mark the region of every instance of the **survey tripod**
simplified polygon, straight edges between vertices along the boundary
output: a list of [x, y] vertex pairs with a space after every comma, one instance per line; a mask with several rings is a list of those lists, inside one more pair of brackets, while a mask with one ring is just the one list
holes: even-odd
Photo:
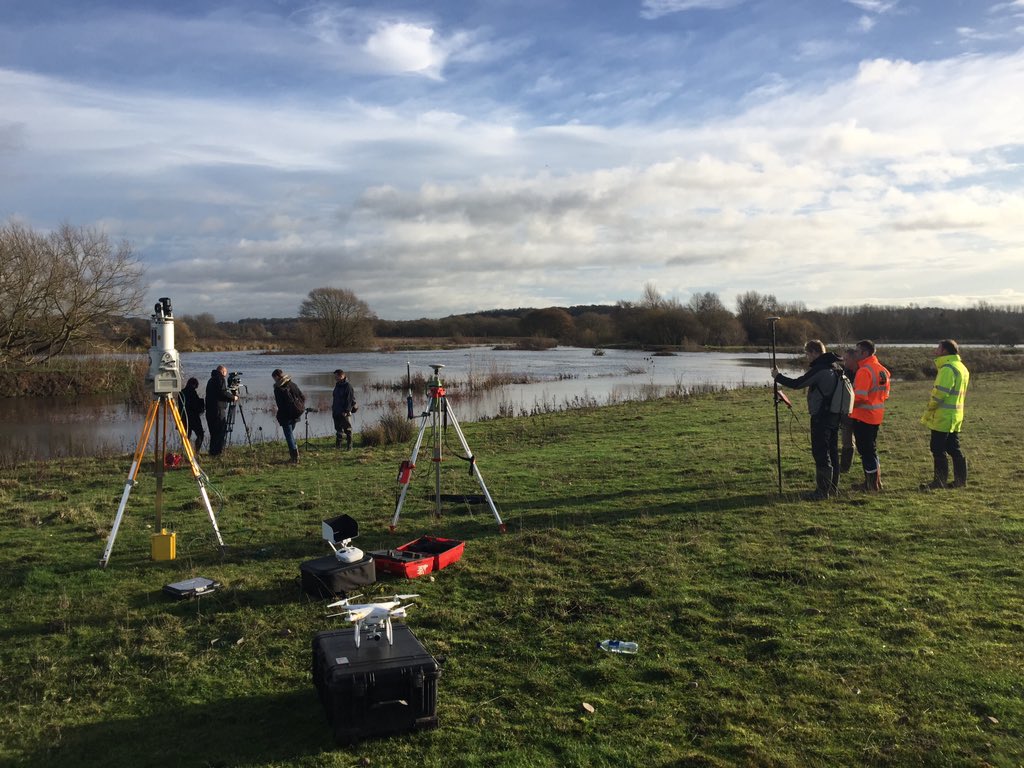
[[421, 422], [414, 448], [410, 460], [401, 463], [397, 480], [401, 488], [390, 527], [391, 532], [396, 530], [400, 515], [428, 426], [431, 430], [432, 460], [434, 464], [434, 488], [435, 516], [440, 517], [442, 512], [441, 469], [444, 431], [449, 422], [454, 429], [466, 456], [458, 457], [470, 462], [470, 474], [476, 478], [483, 493], [483, 497], [492, 512], [501, 532], [505, 532], [506, 528], [495, 505], [453, 410], [447, 399], [446, 392], [439, 375], [442, 364], [431, 364], [433, 378], [427, 382], [429, 397], [428, 409], [421, 414]]
[[106, 568], [124, 514], [130, 493], [136, 482], [137, 475], [142, 465], [151, 434], [154, 435], [154, 464], [156, 480], [156, 523], [155, 530], [160, 531], [162, 527], [162, 498], [167, 450], [168, 424], [169, 418], [181, 438], [183, 450], [193, 476], [197, 482], [204, 506], [209, 516], [219, 549], [223, 552], [225, 547], [206, 487], [206, 476], [200, 469], [185, 426], [175, 402], [176, 394], [159, 394], [149, 405], [141, 435], [135, 451], [132, 466], [99, 564], [101, 568]]

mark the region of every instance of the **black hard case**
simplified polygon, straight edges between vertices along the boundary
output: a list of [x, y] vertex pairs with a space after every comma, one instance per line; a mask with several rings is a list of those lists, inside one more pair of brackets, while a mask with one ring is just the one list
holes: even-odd
[[304, 592], [313, 596], [327, 598], [344, 595], [376, 582], [376, 569], [374, 559], [368, 555], [353, 563], [342, 563], [333, 554], [305, 562], [300, 565], [301, 582]]
[[359, 649], [355, 648], [354, 633], [351, 627], [317, 633], [312, 642], [312, 676], [337, 744], [350, 744], [367, 737], [381, 736], [437, 727], [437, 681], [441, 673], [437, 662], [424, 648], [405, 624], [393, 623], [393, 645], [389, 645], [384, 633], [376, 640], [364, 632]]

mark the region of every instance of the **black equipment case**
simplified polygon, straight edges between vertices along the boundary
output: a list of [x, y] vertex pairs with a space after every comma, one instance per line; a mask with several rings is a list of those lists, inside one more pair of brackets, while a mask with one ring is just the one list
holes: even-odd
[[368, 555], [353, 563], [340, 563], [332, 553], [331, 555], [304, 562], [300, 566], [302, 589], [308, 594], [318, 597], [328, 598], [342, 596], [376, 582], [376, 569], [373, 557]]
[[336, 740], [339, 745], [351, 744], [365, 737], [381, 736], [437, 727], [437, 681], [441, 673], [437, 662], [424, 648], [406, 625], [393, 622], [393, 646], [389, 644], [382, 630], [379, 640], [364, 632], [357, 650], [352, 627], [318, 633], [312, 641], [312, 677]]

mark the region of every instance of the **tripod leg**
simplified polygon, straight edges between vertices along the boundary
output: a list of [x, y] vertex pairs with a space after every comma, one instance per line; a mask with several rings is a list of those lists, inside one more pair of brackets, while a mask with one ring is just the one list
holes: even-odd
[[[484, 481], [483, 477], [474, 459], [472, 463], [473, 472], [484, 494], [486, 500], [499, 526], [501, 532], [506, 532], [506, 526], [503, 522], [498, 512], [491, 496]], [[472, 459], [472, 454], [460, 425], [453, 410], [448, 409], [448, 418], [454, 427], [464, 451]]]
[[158, 401], [154, 400], [150, 405], [147, 412], [139, 442], [138, 442], [129, 474], [105, 547], [99, 566], [105, 568], [109, 560], [126, 507], [129, 496], [132, 489], [147, 447], [151, 430], [156, 420], [158, 408]]
[[[777, 381], [773, 381], [774, 393], [775, 427], [776, 434], [777, 456], [778, 489], [780, 496], [783, 491], [781, 455], [781, 445], [779, 415], [779, 386]], [[772, 334], [771, 343], [772, 365], [773, 369], [777, 369], [776, 348], [776, 323], [779, 318], [768, 318], [771, 325]]]
[[158, 400], [158, 411], [155, 440], [154, 464], [155, 486], [155, 518], [156, 531], [161, 531], [162, 526], [163, 486], [164, 482], [167, 445], [167, 406], [170, 399], [162, 396]]
[[[411, 482], [411, 474], [410, 472], [409, 480], [403, 484], [396, 506], [395, 511], [390, 526], [390, 531], [396, 530], [401, 510]], [[414, 470], [427, 425], [428, 413], [424, 413], [421, 420], [421, 424], [416, 442], [409, 463]]]
[[250, 428], [249, 428], [241, 401], [240, 399], [237, 405], [238, 405], [238, 411], [241, 416], [243, 427], [245, 432], [247, 445], [251, 447], [252, 445]]
[[225, 551], [225, 545], [221, 536], [216, 519], [205, 485], [205, 476], [200, 469], [194, 452], [189, 442], [187, 430], [179, 412], [173, 401], [169, 399], [168, 403], [175, 425], [182, 439], [184, 452], [189, 461], [190, 468], [199, 488], [200, 494], [209, 517], [221, 552]]
[[[435, 492], [435, 517], [439, 519], [442, 515], [441, 490], [441, 465], [443, 460], [442, 453], [442, 415], [444, 411], [439, 408], [433, 414], [432, 434], [433, 438], [433, 453], [432, 460], [434, 468]], [[447, 409], [446, 403], [442, 398], [440, 402], [442, 408]]]

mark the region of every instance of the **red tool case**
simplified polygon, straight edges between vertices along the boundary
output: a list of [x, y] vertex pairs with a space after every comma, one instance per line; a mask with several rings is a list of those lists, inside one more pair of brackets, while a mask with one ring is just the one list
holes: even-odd
[[378, 571], [411, 578], [419, 577], [444, 568], [460, 559], [464, 551], [465, 541], [429, 536], [424, 536], [390, 550], [378, 550], [371, 553]]

